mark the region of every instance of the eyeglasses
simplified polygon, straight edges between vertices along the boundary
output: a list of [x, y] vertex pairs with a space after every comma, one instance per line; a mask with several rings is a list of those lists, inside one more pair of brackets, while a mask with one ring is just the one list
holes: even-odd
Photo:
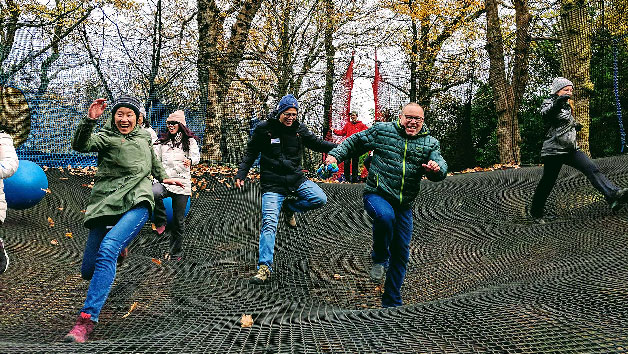
[[424, 119], [424, 117], [418, 116], [408, 116], [404, 114], [402, 114], [405, 118], [405, 119], [410, 121], [414, 120], [415, 121], [423, 121]]
[[169, 125], [173, 126], [178, 125], [178, 122], [174, 121], [167, 121], [166, 124]]
[[288, 118], [295, 118], [297, 117], [297, 113], [285, 113], [285, 112], [281, 114], [285, 115]]

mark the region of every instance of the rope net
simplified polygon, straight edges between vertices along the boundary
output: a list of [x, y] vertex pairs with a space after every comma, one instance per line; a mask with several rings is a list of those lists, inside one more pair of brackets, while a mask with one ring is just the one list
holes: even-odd
[[[408, 271], [402, 290], [404, 306], [392, 309], [380, 309], [380, 288], [369, 280], [371, 234], [369, 218], [363, 213], [360, 185], [323, 184], [329, 203], [321, 209], [297, 215], [296, 231], [281, 224], [278, 229], [273, 279], [269, 285], [251, 285], [247, 279], [256, 271], [261, 195], [256, 182], [242, 192], [229, 188], [225, 174], [199, 167], [184, 243], [185, 260], [171, 263], [162, 258], [168, 247], [168, 239], [156, 237], [148, 224], [130, 246], [130, 256], [120, 268], [95, 330], [86, 345], [71, 345], [60, 342], [73, 323], [85, 297], [88, 281], [80, 279], [80, 265], [87, 232], [80, 223], [93, 180], [84, 170], [47, 169], [51, 193], [33, 209], [11, 212], [1, 230], [11, 258], [11, 265], [0, 281], [1, 352], [171, 352], [207, 351], [260, 353], [395, 352], [511, 352], [532, 353], [550, 351], [601, 353], [626, 351], [628, 305], [627, 209], [615, 215], [582, 174], [565, 166], [547, 205], [557, 220], [544, 225], [530, 224], [523, 213], [543, 169], [535, 167], [451, 176], [441, 183], [423, 181], [422, 192], [414, 208], [414, 228]], [[618, 185], [628, 185], [628, 157], [597, 159], [596, 164]], [[252, 315], [253, 327], [242, 328], [241, 315]]]
[[[409, 33], [412, 9], [394, 14], [390, 8], [354, 16], [371, 4], [356, 0], [330, 10], [343, 20], [334, 24], [332, 50], [323, 44], [325, 17], [310, 3], [263, 2], [229, 88], [221, 92], [222, 78], [205, 73], [228, 55], [210, 55], [199, 49], [195, 1], [177, 13], [166, 7], [181, 5], [179, 1], [164, 2], [164, 27], [159, 76], [152, 76], [154, 13], [132, 13], [146, 21], [133, 21], [100, 7], [93, 11], [91, 21], [56, 45], [50, 45], [59, 33], [53, 25], [35, 26], [27, 13], [10, 46], [0, 43], [0, 122], [15, 134], [19, 157], [45, 166], [51, 192], [34, 208], [21, 211], [10, 210], [0, 232], [11, 258], [8, 272], [0, 276], [0, 352], [178, 352], [309, 353], [512, 352], [531, 353], [553, 351], [599, 353], [628, 351], [627, 209], [613, 216], [604, 200], [581, 174], [565, 166], [545, 208], [558, 219], [545, 225], [530, 224], [524, 213], [543, 171], [538, 167], [455, 175], [438, 184], [424, 181], [414, 211], [414, 231], [407, 275], [402, 290], [405, 306], [393, 309], [380, 309], [381, 289], [369, 281], [371, 222], [363, 212], [361, 185], [321, 184], [329, 199], [326, 207], [298, 215], [296, 231], [279, 225], [272, 283], [263, 287], [248, 283], [257, 263], [261, 197], [258, 183], [249, 184], [244, 193], [231, 188], [232, 166], [240, 162], [253, 126], [268, 117], [283, 94], [294, 93], [299, 99], [299, 118], [319, 137], [329, 128], [341, 128], [355, 104], [358, 79], [367, 79], [374, 104], [371, 121], [391, 121], [412, 95], [428, 101], [425, 122], [441, 143], [442, 152], [452, 171], [498, 163], [497, 117], [483, 32], [456, 33], [437, 57], [415, 59], [407, 39], [390, 36]], [[81, 225], [94, 170], [96, 156], [71, 150], [72, 135], [91, 102], [98, 97], [114, 98], [128, 92], [142, 100], [153, 129], [163, 131], [168, 115], [179, 108], [185, 110], [187, 126], [203, 141], [203, 160], [212, 164], [198, 167], [184, 243], [185, 259], [181, 262], [164, 261], [168, 239], [155, 237], [147, 224], [131, 246], [130, 256], [120, 269], [90, 342], [82, 346], [60, 343], [73, 324], [89, 285], [79, 277], [87, 230]], [[628, 156], [619, 154], [624, 145], [621, 107], [628, 107], [628, 60], [625, 1], [599, 1], [564, 12], [541, 4], [532, 34], [528, 84], [518, 113], [522, 164], [537, 164], [544, 133], [538, 109], [553, 78], [582, 67], [578, 56], [562, 56], [563, 41], [590, 57], [589, 78], [575, 90], [589, 100], [577, 109], [590, 117], [589, 150], [602, 171], [618, 186], [628, 186]], [[304, 151], [303, 166], [312, 172], [321, 161], [321, 154]], [[334, 91], [328, 118], [323, 116], [326, 76]], [[575, 37], [573, 24], [586, 30], [590, 46]], [[243, 314], [252, 315], [254, 326], [244, 329], [239, 322]], [[471, 29], [487, 27], [481, 12], [472, 22]], [[510, 74], [515, 54], [508, 50], [504, 59]], [[411, 58], [419, 69], [411, 86]], [[276, 23], [298, 12], [300, 21]], [[237, 19], [231, 14], [223, 27], [228, 29]], [[514, 33], [503, 33], [506, 42], [514, 42]], [[345, 19], [361, 31], [347, 31]], [[67, 12], [68, 23], [82, 12]], [[209, 66], [197, 66], [205, 54]], [[437, 24], [429, 28], [459, 28]], [[83, 2], [87, 6], [108, 2]], [[326, 68], [326, 58], [336, 65]]]

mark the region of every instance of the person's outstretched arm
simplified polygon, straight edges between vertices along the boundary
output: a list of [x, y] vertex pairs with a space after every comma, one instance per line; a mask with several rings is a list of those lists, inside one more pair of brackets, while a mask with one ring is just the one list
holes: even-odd
[[94, 128], [99, 118], [103, 113], [107, 105], [105, 99], [101, 98], [93, 101], [88, 110], [88, 115], [79, 124], [73, 138], [72, 145], [72, 149], [79, 152], [96, 152], [106, 147], [107, 141], [102, 135], [93, 133]]
[[265, 133], [264, 129], [260, 129], [257, 127], [253, 131], [251, 138], [247, 144], [247, 148], [244, 156], [240, 164], [237, 172], [235, 178], [236, 179], [235, 186], [239, 188], [243, 186], [249, 171], [251, 167], [259, 155], [260, 154], [262, 145], [265, 138]]
[[309, 148], [315, 151], [327, 153], [338, 145], [332, 142], [326, 141], [314, 135], [305, 125], [301, 125], [301, 127], [298, 132], [301, 138], [304, 145]]
[[[375, 148], [374, 142], [377, 135], [377, 128], [374, 126], [366, 130], [356, 133], [349, 137], [334, 149], [330, 151], [325, 163], [337, 163], [338, 161], [342, 161], [351, 156], [361, 155]], [[329, 158], [333, 158], [333, 160]]]
[[435, 182], [444, 180], [447, 174], [448, 166], [446, 162], [442, 156], [440, 152], [440, 145], [437, 140], [430, 153], [428, 163], [422, 165], [426, 171], [426, 177], [430, 180]]

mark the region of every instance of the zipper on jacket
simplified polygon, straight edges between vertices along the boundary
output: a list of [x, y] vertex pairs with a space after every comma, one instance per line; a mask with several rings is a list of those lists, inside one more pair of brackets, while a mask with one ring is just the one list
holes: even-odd
[[407, 148], [408, 144], [408, 140], [406, 138], [405, 141], [405, 145], [403, 161], [402, 174], [402, 178], [400, 191], [399, 200], [400, 204], [402, 201], [402, 197], [403, 189], [405, 181], [406, 162]]

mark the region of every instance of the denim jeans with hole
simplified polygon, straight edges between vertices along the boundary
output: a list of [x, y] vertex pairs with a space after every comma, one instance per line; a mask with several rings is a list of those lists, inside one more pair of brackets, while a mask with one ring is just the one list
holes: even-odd
[[[280, 212], [286, 196], [282, 194], [273, 192], [267, 192], [262, 195], [262, 223], [259, 244], [259, 258], [258, 265], [266, 265], [272, 268], [274, 253], [275, 239]], [[322, 207], [327, 202], [327, 197], [321, 188], [313, 182], [308, 180], [302, 183], [296, 191], [296, 199], [290, 199], [286, 201], [286, 207], [295, 212], [302, 212]]]
[[110, 228], [104, 225], [90, 229], [86, 245], [81, 269], [82, 277], [90, 282], [84, 306], [80, 311], [91, 315], [91, 320], [97, 322], [101, 310], [108, 296], [116, 274], [117, 260], [119, 253], [134, 239], [148, 219], [148, 210], [145, 205], [134, 207], [122, 215], [115, 225]]
[[412, 237], [413, 225], [412, 209], [408, 206], [393, 205], [378, 194], [366, 193], [363, 197], [366, 212], [373, 219], [373, 248], [371, 256], [374, 264], [382, 264], [387, 269], [382, 302], [382, 307], [393, 307], [402, 305], [401, 288], [405, 277], [409, 255], [409, 245]]

